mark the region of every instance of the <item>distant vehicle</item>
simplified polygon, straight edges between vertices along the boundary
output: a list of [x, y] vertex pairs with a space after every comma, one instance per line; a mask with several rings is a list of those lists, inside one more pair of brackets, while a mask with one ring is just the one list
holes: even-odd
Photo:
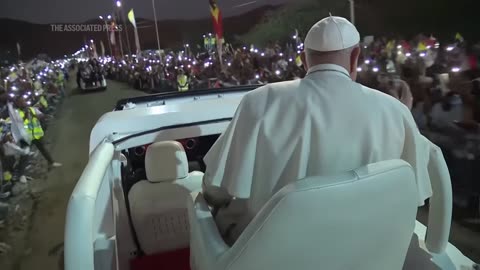
[[105, 78], [104, 75], [101, 75], [101, 80], [99, 81], [94, 81], [87, 79], [82, 76], [80, 80], [80, 88], [82, 91], [97, 90], [106, 90], [107, 88], [107, 83]]
[[88, 69], [85, 69], [78, 73], [80, 73], [79, 80], [78, 85], [79, 83], [79, 87], [82, 91], [97, 90], [106, 90], [107, 88], [107, 83], [104, 74], [99, 72], [96, 73]]

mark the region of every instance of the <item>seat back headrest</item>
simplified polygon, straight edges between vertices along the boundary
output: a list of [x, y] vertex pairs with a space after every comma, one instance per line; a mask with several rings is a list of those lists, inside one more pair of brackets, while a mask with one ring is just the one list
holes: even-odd
[[156, 142], [149, 146], [146, 152], [145, 165], [147, 180], [153, 183], [160, 182], [168, 182], [186, 178], [189, 172], [187, 156], [183, 147], [179, 142], [173, 141]]
[[[414, 172], [410, 165], [400, 160], [392, 160], [369, 165], [350, 172], [331, 176], [321, 176], [311, 177], [289, 184], [274, 195], [253, 219], [234, 244], [233, 248], [244, 248], [231, 269], [243, 269], [238, 267], [255, 261], [259, 269], [315, 269], [321, 264], [323, 269], [349, 269], [353, 268], [362, 270], [402, 269], [404, 261], [414, 229], [417, 209], [417, 192]], [[272, 260], [273, 255], [276, 259]]]

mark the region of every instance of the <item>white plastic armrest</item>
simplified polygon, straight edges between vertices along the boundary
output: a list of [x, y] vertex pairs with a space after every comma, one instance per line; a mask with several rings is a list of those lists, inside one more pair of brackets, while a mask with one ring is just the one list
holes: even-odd
[[427, 248], [430, 252], [440, 254], [445, 252], [448, 244], [452, 215], [452, 208], [453, 202], [451, 181], [448, 169], [441, 151], [437, 146], [432, 144], [430, 152], [430, 158], [428, 166], [428, 171], [430, 176], [433, 193], [433, 195], [430, 200], [427, 235], [425, 241]]
[[217, 228], [215, 221], [205, 200], [201, 193], [192, 193], [191, 199], [189, 197], [188, 209], [191, 232], [191, 254], [194, 255], [197, 268], [202, 270], [215, 269], [215, 265], [220, 256], [226, 252], [230, 248], [224, 241]]

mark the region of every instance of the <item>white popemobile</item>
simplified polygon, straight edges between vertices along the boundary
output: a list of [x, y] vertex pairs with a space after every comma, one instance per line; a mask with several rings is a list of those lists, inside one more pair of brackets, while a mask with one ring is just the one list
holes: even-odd
[[416, 220], [417, 207], [415, 177], [410, 166], [401, 160], [387, 161], [369, 165], [340, 175], [311, 177], [306, 179], [292, 179], [292, 183], [282, 188], [260, 211], [232, 247], [225, 244], [217, 229], [210, 210], [203, 199], [194, 192], [200, 191], [204, 168], [202, 158], [230, 122], [243, 95], [255, 86], [227, 89], [162, 94], [119, 101], [116, 110], [103, 115], [92, 130], [90, 141], [90, 159], [71, 196], [67, 211], [65, 234], [65, 270], [78, 270], [194, 269], [203, 270], [242, 269], [280, 270], [341, 269], [390, 269], [476, 269], [475, 263], [448, 242], [452, 215], [452, 196], [451, 183], [435, 168], [429, 168], [434, 196], [430, 198], [429, 223], [425, 226]]

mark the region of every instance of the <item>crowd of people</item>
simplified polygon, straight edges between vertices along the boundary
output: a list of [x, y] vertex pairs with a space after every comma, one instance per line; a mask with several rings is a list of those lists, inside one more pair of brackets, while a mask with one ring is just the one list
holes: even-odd
[[39, 152], [47, 162], [49, 169], [62, 165], [55, 161], [47, 148], [44, 139], [45, 132], [56, 111], [57, 106], [65, 96], [65, 84], [69, 79], [70, 61], [62, 60], [47, 62], [40, 60], [34, 60], [27, 63], [21, 63], [1, 69], [2, 84], [0, 88], [0, 132], [1, 136], [0, 159], [1, 163], [0, 178], [0, 199], [6, 199], [12, 195], [12, 188], [18, 184], [23, 185], [37, 177], [30, 172], [34, 164], [39, 161]]
[[181, 51], [172, 51], [162, 52], [161, 58], [157, 52], [145, 52], [140, 55], [133, 55], [118, 59], [108, 57], [100, 60], [104, 67], [107, 78], [129, 83], [133, 87], [144, 90], [152, 90], [157, 92], [170, 91], [185, 91], [193, 89], [203, 89], [227, 87], [243, 85], [262, 84], [270, 82], [289, 80], [302, 77], [305, 73], [303, 69], [299, 55], [303, 47], [303, 43], [290, 42], [283, 48], [277, 43], [272, 43], [266, 48], [261, 50], [254, 45], [236, 48], [229, 44], [224, 44], [221, 56], [217, 53], [216, 46], [206, 46], [202, 48], [198, 45], [195, 53], [187, 43]]
[[458, 34], [449, 42], [445, 43], [434, 38], [420, 35], [410, 42], [384, 38], [373, 41], [364, 51], [363, 58], [358, 69], [358, 81], [363, 84], [386, 93], [398, 99], [409, 108], [422, 134], [441, 147], [450, 172], [456, 198], [461, 198], [461, 204], [470, 208], [478, 215], [480, 184], [477, 180], [479, 176], [476, 169], [480, 154], [480, 138], [479, 134], [480, 110], [480, 74], [479, 70], [480, 44], [469, 44]]
[[399, 41], [384, 39], [377, 40], [371, 45], [371, 49], [365, 51], [361, 64], [358, 69], [359, 75], [358, 81], [363, 84], [382, 91], [395, 97], [411, 109], [421, 129], [442, 129], [451, 124], [453, 120], [466, 121], [479, 121], [477, 105], [475, 101], [477, 93], [477, 79], [480, 75], [478, 71], [478, 61], [480, 54], [480, 45], [468, 45], [463, 39], [458, 38], [452, 43], [442, 44], [432, 37], [419, 36], [414, 42]]
[[[362, 50], [357, 71], [359, 83], [384, 92], [398, 99], [410, 109], [420, 129], [427, 135], [458, 157], [473, 159], [480, 153], [479, 144], [471, 142], [477, 137], [469, 135], [477, 133], [480, 119], [480, 79], [479, 66], [480, 46], [468, 43], [458, 34], [450, 41], [442, 42], [431, 36], [420, 35], [409, 41], [399, 38], [380, 38], [366, 37], [361, 44]], [[296, 35], [286, 43], [272, 42], [263, 49], [253, 45], [234, 47], [230, 44], [223, 44], [220, 56], [216, 44], [207, 43], [194, 49], [187, 43], [179, 51], [145, 51], [138, 55], [128, 55], [121, 58], [104, 57], [79, 63], [77, 71], [77, 84], [80, 79], [93, 85], [100, 82], [104, 77], [124, 82], [138, 89], [160, 92], [218, 88], [245, 85], [255, 85], [301, 78], [306, 74], [301, 58], [304, 44]], [[27, 63], [21, 63], [1, 70], [0, 76], [4, 82], [0, 89], [0, 109], [2, 178], [0, 196], [7, 197], [9, 188], [15, 183], [27, 183], [29, 178], [26, 173], [29, 161], [35, 159], [34, 145], [52, 167], [59, 166], [50, 155], [42, 139], [49, 120], [55, 112], [55, 107], [65, 95], [64, 86], [74, 61], [61, 60], [48, 63], [38, 59]]]
[[[468, 44], [458, 32], [449, 40], [441, 41], [432, 36], [419, 35], [410, 40], [394, 37], [365, 37], [361, 44], [362, 50], [359, 60], [357, 81], [364, 85], [377, 89], [398, 99], [410, 109], [418, 126], [426, 136], [442, 147], [450, 168], [454, 181], [460, 182], [473, 192], [480, 192], [480, 185], [473, 183], [476, 174], [472, 167], [480, 152], [477, 135], [480, 118], [480, 74], [479, 70], [480, 44]], [[145, 52], [140, 55], [126, 56], [120, 59], [104, 58], [100, 60], [106, 76], [111, 79], [125, 82], [138, 89], [158, 91], [187, 91], [193, 89], [203, 89], [220, 88], [241, 85], [254, 85], [296, 79], [306, 75], [300, 55], [305, 44], [295, 35], [293, 41], [289, 40], [281, 46], [279, 42], [273, 42], [263, 49], [253, 45], [234, 47], [229, 44], [224, 44], [221, 58], [216, 50], [216, 46], [197, 46], [195, 53], [187, 43], [179, 52], [169, 51], [160, 55], [156, 52]], [[464, 160], [471, 162], [466, 168]]]
[[[139, 55], [128, 55], [122, 58], [105, 57], [89, 63], [90, 69], [101, 70], [107, 78], [128, 83], [134, 88], [157, 92], [217, 88], [244, 85], [253, 85], [302, 78], [306, 73], [302, 66], [300, 55], [303, 50], [303, 42], [295, 35], [294, 40], [285, 43], [282, 47], [279, 42], [273, 42], [264, 48], [258, 48], [254, 45], [234, 47], [229, 44], [224, 44], [221, 57], [217, 54], [216, 46], [197, 46], [195, 53], [187, 43], [180, 51], [162, 52], [161, 56], [155, 51], [147, 51]], [[467, 44], [458, 33], [454, 40], [447, 43], [441, 43], [434, 38], [420, 35], [409, 41], [398, 38], [379, 38], [367, 37], [362, 44], [362, 53], [358, 70], [360, 83], [385, 92], [399, 99], [414, 111], [429, 111], [434, 104], [440, 101], [439, 97], [456, 98], [460, 94], [465, 102], [469, 98], [451, 86], [463, 79], [473, 81], [477, 76], [477, 59], [480, 54], [480, 47]], [[428, 116], [420, 122], [422, 128], [426, 123]], [[98, 74], [96, 71], [89, 74]]]

